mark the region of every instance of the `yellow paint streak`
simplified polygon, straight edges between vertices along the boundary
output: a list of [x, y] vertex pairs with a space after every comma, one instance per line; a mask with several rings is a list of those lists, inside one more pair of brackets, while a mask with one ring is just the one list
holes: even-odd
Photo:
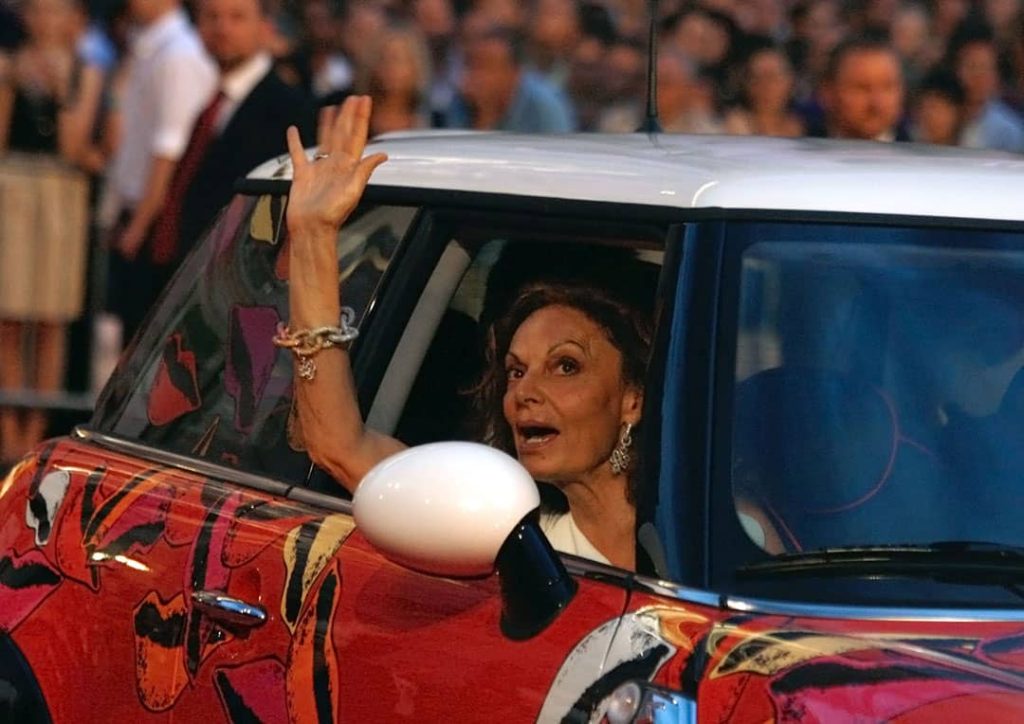
[[[339, 548], [355, 528], [355, 523], [353, 517], [338, 514], [324, 518], [312, 543], [301, 577], [301, 604], [299, 610], [299, 618], [305, 609], [310, 588], [330, 562]], [[283, 550], [286, 568], [286, 581], [291, 579], [296, 566], [299, 535], [302, 525], [290, 530], [285, 539]], [[294, 632], [294, 627], [288, 620], [286, 615], [287, 601], [287, 587], [281, 601], [281, 610], [282, 618]]]

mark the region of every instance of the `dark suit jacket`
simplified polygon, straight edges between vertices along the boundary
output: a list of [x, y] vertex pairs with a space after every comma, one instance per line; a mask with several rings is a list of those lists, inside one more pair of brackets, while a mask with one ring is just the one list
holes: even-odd
[[183, 257], [199, 239], [206, 228], [233, 196], [235, 182], [264, 161], [287, 152], [286, 129], [291, 125], [298, 126], [304, 146], [315, 143], [315, 106], [302, 91], [285, 84], [272, 68], [239, 105], [221, 133], [210, 145], [200, 165], [193, 182], [185, 193], [179, 227], [178, 258]]

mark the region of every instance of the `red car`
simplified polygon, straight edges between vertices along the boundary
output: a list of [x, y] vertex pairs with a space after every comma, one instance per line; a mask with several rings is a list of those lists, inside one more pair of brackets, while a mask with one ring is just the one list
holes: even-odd
[[[370, 146], [390, 155], [338, 239], [345, 300], [363, 331], [352, 352], [361, 405], [371, 425], [416, 446], [370, 475], [353, 503], [304, 454], [292, 409], [292, 358], [270, 342], [278, 323], [287, 319], [287, 162], [273, 160], [253, 173], [179, 273], [108, 383], [89, 424], [43, 446], [0, 481], [0, 721], [153, 721], [312, 722], [410, 719], [440, 721], [1018, 721], [1024, 718], [1024, 516], [1024, 161], [1012, 157], [894, 145], [658, 136], [540, 138], [468, 134], [394, 137]], [[587, 264], [649, 298], [657, 310], [657, 332], [638, 440], [645, 470], [637, 493], [638, 561], [634, 572], [553, 551], [535, 525], [536, 487], [510, 457], [465, 441], [466, 389], [479, 369], [479, 337], [496, 295], [531, 275]]]

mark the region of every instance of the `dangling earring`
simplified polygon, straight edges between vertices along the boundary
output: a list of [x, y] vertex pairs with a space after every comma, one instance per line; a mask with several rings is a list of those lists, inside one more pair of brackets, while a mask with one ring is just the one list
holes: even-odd
[[631, 459], [629, 450], [632, 444], [631, 432], [632, 428], [632, 423], [626, 422], [623, 428], [616, 446], [613, 450], [610, 457], [610, 463], [613, 474], [619, 475], [628, 469]]

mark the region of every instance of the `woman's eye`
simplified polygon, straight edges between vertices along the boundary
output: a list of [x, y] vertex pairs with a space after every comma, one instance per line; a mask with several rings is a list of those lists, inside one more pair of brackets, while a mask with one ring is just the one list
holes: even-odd
[[518, 368], [511, 367], [513, 368], [507, 368], [506, 373], [507, 379], [518, 379], [522, 377], [522, 371]]
[[558, 371], [563, 374], [568, 375], [576, 373], [579, 369], [579, 365], [574, 359], [566, 357], [558, 359], [557, 367]]

